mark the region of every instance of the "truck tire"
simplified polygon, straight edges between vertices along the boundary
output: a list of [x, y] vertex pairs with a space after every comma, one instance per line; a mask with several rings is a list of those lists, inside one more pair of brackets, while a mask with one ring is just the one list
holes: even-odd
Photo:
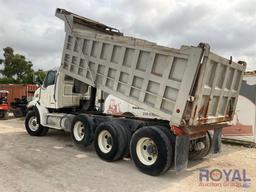
[[158, 128], [162, 130], [168, 138], [169, 138], [172, 149], [171, 163], [169, 167], [166, 168], [169, 169], [170, 169], [174, 161], [175, 151], [176, 135], [174, 135], [174, 133], [170, 131], [167, 127], [161, 126], [155, 126]]
[[204, 157], [208, 155], [209, 154], [211, 149], [212, 143], [211, 137], [208, 131], [207, 132], [207, 133], [205, 137], [204, 138], [200, 138], [195, 142], [199, 143], [197, 142], [202, 142], [204, 144], [204, 148], [200, 150], [195, 150], [194, 147], [191, 148], [189, 152], [189, 160], [193, 161], [200, 160]]
[[109, 162], [114, 161], [115, 161], [122, 158], [126, 152], [128, 141], [127, 142], [127, 137], [125, 134], [125, 128], [114, 122], [105, 122], [103, 123], [102, 123], [96, 128], [94, 145], [97, 155], [102, 159]]
[[123, 156], [123, 157], [128, 158], [130, 158], [130, 143], [132, 135], [131, 127], [129, 126], [129, 122], [120, 120], [118, 120], [114, 123], [117, 123], [120, 127], [121, 125], [121, 131], [123, 132], [125, 139], [126, 142], [125, 147], [125, 152]]
[[88, 116], [84, 114], [80, 114], [80, 115], [75, 116], [71, 124], [71, 138], [74, 144], [81, 149], [83, 149], [90, 145], [93, 141], [94, 135], [94, 124], [91, 118]]
[[129, 128], [122, 127], [122, 129], [124, 133], [124, 135], [126, 138], [125, 151], [123, 157], [130, 158], [130, 143], [132, 135], [131, 130], [127, 129]]
[[47, 134], [48, 130], [48, 128], [43, 126], [40, 124], [40, 120], [38, 116], [36, 115], [35, 111], [32, 111], [28, 112], [26, 116], [25, 123], [26, 131], [27, 131], [29, 135], [34, 136], [43, 136]]
[[147, 126], [139, 129], [133, 134], [130, 145], [131, 158], [138, 169], [142, 172], [146, 174], [154, 176], [162, 174], [166, 172], [169, 168], [172, 162], [173, 157], [173, 153], [172, 146], [170, 140], [164, 131], [160, 128], [152, 126]]

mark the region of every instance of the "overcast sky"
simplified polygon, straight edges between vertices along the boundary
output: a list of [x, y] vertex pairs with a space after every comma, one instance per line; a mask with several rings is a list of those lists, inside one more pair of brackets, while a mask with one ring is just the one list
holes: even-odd
[[256, 70], [256, 0], [215, 0], [213, 1], [199, 0], [105, 0], [24, 0], [20, 1], [16, 0], [0, 0], [0, 57], [2, 58], [3, 48], [7, 46], [13, 47], [15, 51], [24, 54], [27, 58], [33, 62], [35, 69], [41, 68], [47, 70], [59, 65], [64, 37], [64, 23], [54, 16], [57, 7], [66, 9], [83, 16], [88, 17], [116, 28], [127, 35], [139, 37], [172, 47], [179, 48], [182, 44], [191, 45], [196, 45], [200, 42], [206, 42], [210, 44], [212, 49], [219, 54], [228, 57], [232, 55], [235, 60], [245, 60], [248, 64], [247, 70]]

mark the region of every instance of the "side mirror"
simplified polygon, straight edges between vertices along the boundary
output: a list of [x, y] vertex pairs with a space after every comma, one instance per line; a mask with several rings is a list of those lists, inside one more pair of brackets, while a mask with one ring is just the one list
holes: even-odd
[[42, 81], [39, 76], [40, 75], [34, 74], [33, 81], [35, 83], [39, 85], [42, 85]]

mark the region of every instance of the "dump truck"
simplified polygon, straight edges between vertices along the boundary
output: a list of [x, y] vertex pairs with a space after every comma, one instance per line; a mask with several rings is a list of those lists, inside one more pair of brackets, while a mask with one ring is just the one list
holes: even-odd
[[[33, 102], [29, 107], [29, 111], [25, 120], [25, 126], [28, 133], [33, 136], [41, 136], [46, 134], [49, 129], [69, 131], [74, 144], [83, 149], [93, 143], [97, 154], [101, 159], [111, 162], [127, 157], [131, 158], [135, 165], [141, 172], [151, 175], [161, 175], [173, 167], [179, 172], [186, 168], [189, 160], [201, 159], [211, 152], [216, 153], [221, 149], [221, 136], [222, 128], [228, 125], [233, 117], [240, 87], [246, 63], [242, 61], [234, 62], [232, 58], [227, 59], [210, 51], [210, 45], [201, 42], [198, 46], [182, 46], [178, 49], [162, 46], [142, 39], [126, 36], [117, 29], [59, 8], [56, 11], [56, 16], [64, 21], [66, 34], [61, 62], [58, 70], [49, 70]], [[125, 115], [111, 115], [103, 113], [104, 93], [121, 99], [156, 115], [159, 118], [142, 118]], [[95, 107], [96, 99], [101, 107]], [[35, 77], [38, 83], [41, 81]], [[209, 134], [210, 129], [213, 133]]]

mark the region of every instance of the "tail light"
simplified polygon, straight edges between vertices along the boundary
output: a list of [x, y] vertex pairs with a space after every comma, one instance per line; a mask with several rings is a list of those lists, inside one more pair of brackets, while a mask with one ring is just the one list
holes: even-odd
[[185, 134], [184, 133], [184, 131], [180, 128], [176, 126], [172, 125], [170, 128], [173, 133], [178, 136], [181, 135]]

